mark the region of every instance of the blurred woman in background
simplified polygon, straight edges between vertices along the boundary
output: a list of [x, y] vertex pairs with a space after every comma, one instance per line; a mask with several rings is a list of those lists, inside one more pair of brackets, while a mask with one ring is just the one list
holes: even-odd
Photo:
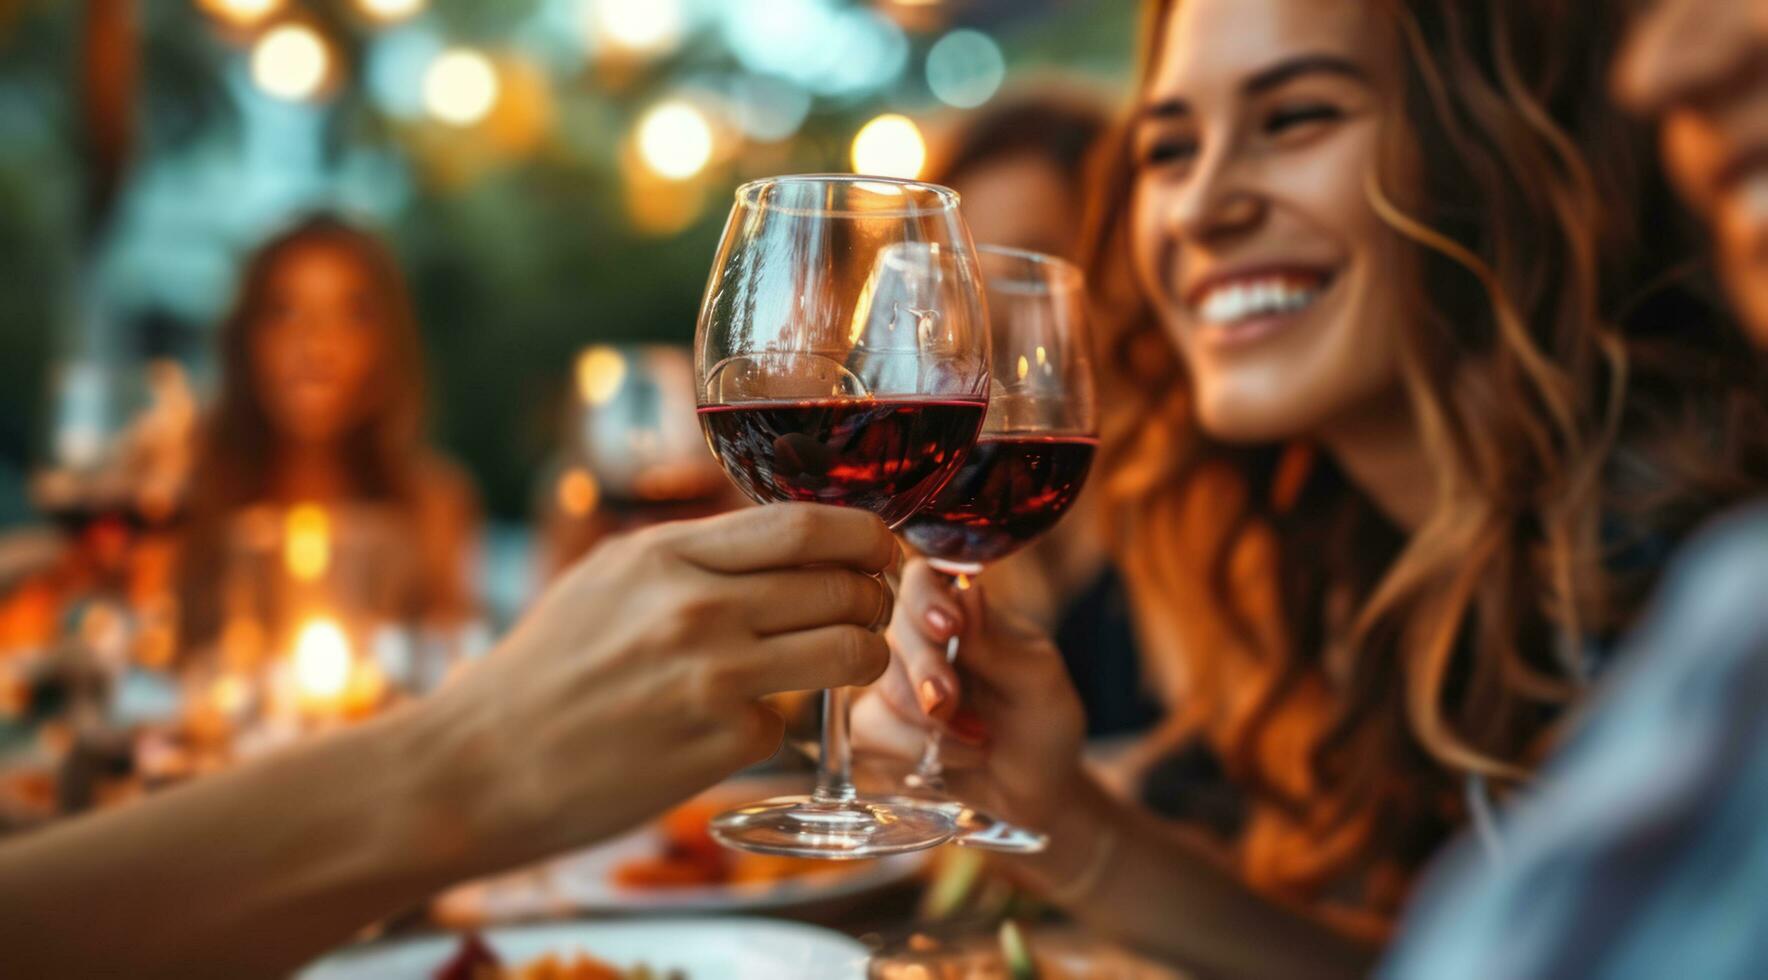
[[1079, 93], [1029, 94], [1000, 101], [967, 117], [948, 138], [928, 179], [959, 191], [965, 217], [977, 242], [1031, 250], [1074, 260], [1078, 254], [1085, 204], [1084, 169], [1090, 155], [1108, 127], [1103, 110]]
[[263, 245], [246, 263], [235, 305], [219, 332], [220, 393], [207, 418], [192, 486], [190, 525], [182, 562], [181, 593], [185, 650], [214, 640], [229, 614], [226, 577], [245, 521], [279, 513], [298, 505], [315, 505], [330, 516], [324, 533], [372, 555], [375, 614], [406, 622], [460, 620], [474, 611], [468, 569], [480, 516], [470, 478], [423, 443], [424, 369], [411, 300], [395, 258], [381, 240], [333, 215], [310, 215]]
[[[1102, 471], [1115, 555], [1130, 584], [1142, 636], [1170, 707], [1169, 824], [1104, 795], [1079, 764], [1081, 718], [1054, 651], [1034, 630], [969, 594], [954, 600], [922, 566], [911, 569], [893, 635], [899, 658], [856, 722], [871, 743], [912, 755], [929, 714], [950, 721], [949, 766], [971, 765], [977, 801], [1052, 835], [1050, 851], [1012, 866], [1025, 881], [1087, 920], [1216, 976], [1360, 975], [1385, 936], [1418, 868], [1466, 821], [1490, 830], [1486, 782], [1525, 779], [1613, 632], [1633, 614], [1665, 548], [1703, 514], [1751, 492], [1762, 393], [1737, 340], [1682, 272], [1689, 254], [1642, 129], [1607, 106], [1601, 81], [1621, 18], [1594, 4], [1170, 0], [1150, 4], [1137, 105], [1099, 184], [1104, 199], [1087, 258], [1106, 308], [1119, 311], [1112, 362], [1119, 375]], [[961, 630], [962, 706], [942, 649]]]

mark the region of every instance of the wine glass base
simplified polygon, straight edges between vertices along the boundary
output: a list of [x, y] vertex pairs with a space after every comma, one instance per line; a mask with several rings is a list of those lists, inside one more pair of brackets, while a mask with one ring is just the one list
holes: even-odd
[[[921, 795], [892, 797], [890, 804], [936, 807], [952, 820], [956, 829], [949, 843], [957, 846], [1009, 854], [1039, 854], [1048, 848], [1049, 836], [1042, 832], [1019, 826], [993, 816], [946, 795], [942, 784], [937, 786], [911, 786]], [[905, 784], [913, 784], [913, 777], [905, 779]]]
[[839, 860], [871, 858], [931, 848], [951, 839], [956, 831], [953, 814], [940, 807], [909, 801], [827, 803], [805, 796], [778, 798], [728, 811], [713, 819], [710, 834], [725, 847], [764, 854]]
[[951, 841], [957, 846], [1010, 854], [1031, 854], [1040, 853], [1047, 849], [1050, 841], [1048, 834], [1015, 825], [960, 804], [955, 819], [958, 831]]

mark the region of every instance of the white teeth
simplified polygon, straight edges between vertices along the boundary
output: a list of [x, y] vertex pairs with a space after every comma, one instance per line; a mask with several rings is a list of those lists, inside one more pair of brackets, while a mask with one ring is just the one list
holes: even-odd
[[1280, 279], [1246, 280], [1222, 285], [1208, 291], [1196, 306], [1197, 313], [1206, 321], [1226, 324], [1253, 317], [1294, 311], [1311, 304], [1321, 292], [1318, 285], [1305, 286]]

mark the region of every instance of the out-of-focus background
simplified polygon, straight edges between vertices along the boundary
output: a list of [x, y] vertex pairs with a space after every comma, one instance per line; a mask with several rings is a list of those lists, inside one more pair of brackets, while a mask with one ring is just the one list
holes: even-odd
[[199, 396], [214, 386], [213, 330], [232, 298], [241, 256], [296, 215], [317, 207], [337, 210], [388, 235], [411, 282], [429, 377], [431, 436], [474, 477], [493, 528], [527, 520], [580, 349], [599, 341], [689, 341], [707, 267], [735, 184], [758, 175], [818, 171], [925, 172], [942, 136], [967, 116], [1022, 91], [1062, 90], [1112, 102], [1126, 80], [1135, 5], [1124, 0], [876, 0], [512, 0], [493, 4], [452, 0], [12, 0], [0, 4], [0, 527], [33, 519], [27, 478], [90, 405], [151, 357], [184, 364]]
[[[960, 189], [977, 240], [1066, 254], [1080, 225], [1080, 169], [1128, 85], [1136, 4], [1117, 0], [0, 0], [0, 835], [138, 797], [425, 694], [490, 646], [549, 578], [609, 533], [743, 505], [699, 435], [689, 342], [720, 230], [740, 182], [772, 174], [837, 171], [940, 180]], [[1093, 609], [1077, 648], [1129, 650], [1127, 619], [1094, 552], [1072, 542], [1034, 607]], [[1134, 683], [1100, 683], [1130, 700], [1101, 708], [1102, 734], [1147, 723]], [[705, 841], [713, 883], [723, 887], [729, 859]]]

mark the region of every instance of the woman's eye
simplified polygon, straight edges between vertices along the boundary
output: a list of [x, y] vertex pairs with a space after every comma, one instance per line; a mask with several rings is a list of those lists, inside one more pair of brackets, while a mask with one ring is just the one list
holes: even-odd
[[1152, 166], [1189, 160], [1197, 153], [1196, 141], [1182, 138], [1167, 138], [1150, 142], [1143, 150], [1142, 161], [1145, 165]]
[[1265, 129], [1268, 134], [1279, 135], [1312, 124], [1330, 122], [1342, 118], [1343, 114], [1337, 107], [1323, 104], [1289, 107], [1273, 111], [1266, 119]]

